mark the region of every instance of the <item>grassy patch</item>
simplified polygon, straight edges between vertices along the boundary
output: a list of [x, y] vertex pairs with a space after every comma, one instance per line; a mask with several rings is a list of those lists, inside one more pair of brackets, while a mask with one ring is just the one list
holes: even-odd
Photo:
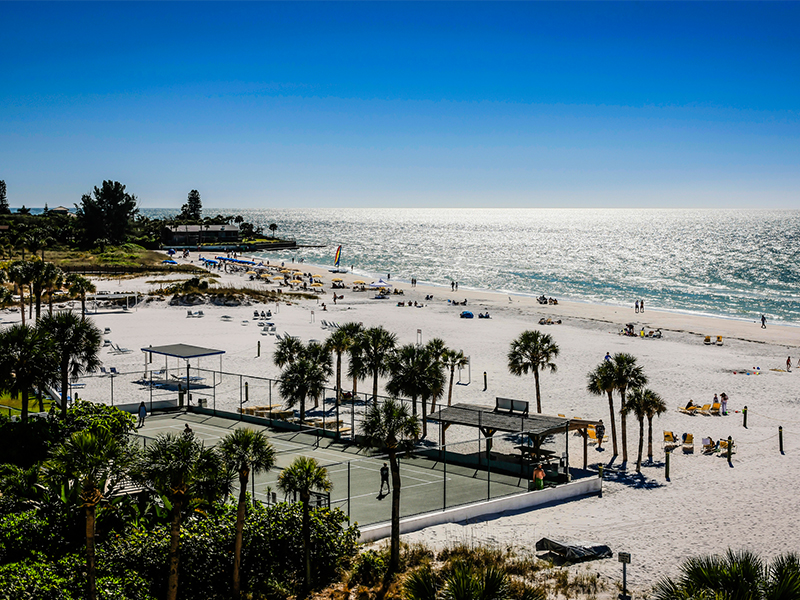
[[115, 266], [151, 266], [160, 265], [165, 256], [155, 251], [149, 250], [135, 244], [123, 244], [119, 246], [107, 246], [101, 251], [100, 247], [91, 251], [69, 250], [54, 250], [46, 252], [46, 259], [60, 266], [69, 266], [73, 267], [102, 265]]

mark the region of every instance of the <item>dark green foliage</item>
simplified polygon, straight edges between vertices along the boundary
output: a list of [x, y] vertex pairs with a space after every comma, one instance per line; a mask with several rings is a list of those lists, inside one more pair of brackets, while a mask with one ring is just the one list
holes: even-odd
[[95, 186], [92, 194], [86, 194], [81, 197], [81, 204], [76, 211], [78, 223], [84, 232], [83, 243], [91, 247], [100, 239], [104, 239], [113, 244], [124, 242], [128, 234], [133, 229], [134, 219], [138, 211], [136, 197], [125, 192], [125, 186], [115, 181], [103, 181], [101, 189]]
[[0, 516], [0, 564], [4, 564], [33, 556], [36, 551], [48, 556], [65, 551], [65, 541], [63, 537], [63, 527], [52, 527], [47, 519], [33, 510], [24, 512], [8, 514]]
[[199, 222], [202, 217], [202, 206], [200, 194], [197, 190], [191, 190], [188, 195], [187, 199], [187, 203], [182, 206], [181, 211], [177, 218], [182, 220]]
[[380, 582], [386, 573], [388, 568], [388, 557], [371, 549], [361, 552], [356, 559], [350, 573], [348, 584], [352, 587], [356, 585], [365, 585], [370, 587], [374, 586]]
[[10, 214], [9, 204], [7, 198], [7, 188], [5, 180], [0, 180], [0, 214]]

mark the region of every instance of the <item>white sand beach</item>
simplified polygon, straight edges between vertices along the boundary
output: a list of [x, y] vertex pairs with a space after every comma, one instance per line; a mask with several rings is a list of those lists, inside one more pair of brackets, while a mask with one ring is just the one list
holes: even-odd
[[[328, 334], [318, 323], [323, 319], [337, 322], [360, 321], [366, 326], [380, 325], [397, 334], [399, 343], [415, 343], [419, 329], [425, 342], [436, 336], [471, 357], [471, 384], [458, 386], [452, 400], [493, 406], [496, 395], [535, 402], [532, 376], [516, 377], [508, 373], [506, 357], [510, 342], [524, 329], [539, 329], [551, 334], [561, 348], [557, 372], [541, 374], [543, 413], [609, 420], [607, 399], [586, 393], [586, 375], [607, 353], [626, 352], [636, 355], [649, 379], [649, 387], [661, 395], [670, 410], [654, 422], [655, 465], [644, 465], [640, 479], [634, 473], [639, 428], [632, 417], [628, 424], [629, 461], [627, 477], [613, 476], [605, 482], [603, 495], [470, 523], [452, 523], [429, 528], [404, 537], [440, 546], [456, 542], [530, 548], [541, 537], [600, 542], [633, 555], [628, 575], [633, 589], [646, 589], [662, 575], [675, 574], [681, 561], [690, 555], [746, 548], [768, 557], [797, 548], [793, 516], [800, 511], [800, 500], [795, 487], [800, 478], [800, 368], [790, 373], [770, 369], [783, 369], [788, 355], [796, 366], [800, 355], [800, 327], [767, 325], [765, 330], [758, 323], [650, 310], [640, 315], [628, 308], [560, 301], [557, 306], [540, 305], [532, 298], [476, 291], [410, 285], [391, 279], [405, 294], [380, 301], [372, 299], [373, 293], [336, 290], [345, 297], [333, 305], [330, 277], [343, 277], [346, 285], [358, 278], [349, 274], [335, 275], [306, 264], [297, 266], [307, 272], [324, 274], [325, 290], [320, 299], [280, 304], [274, 317], [279, 331], [309, 339], [324, 340]], [[173, 343], [195, 344], [225, 350], [221, 365], [224, 371], [271, 377], [280, 374], [271, 359], [275, 336], [261, 336], [252, 318], [253, 307], [198, 306], [206, 315], [201, 319], [187, 318], [186, 307], [169, 306], [166, 301], [153, 301], [127, 312], [104, 311], [92, 317], [114, 343], [135, 351], [121, 356], [102, 350], [104, 364], [125, 373], [142, 368], [142, 347]], [[670, 482], [664, 479], [662, 431], [694, 434], [694, 454], [672, 453]], [[723, 391], [729, 396], [729, 416], [690, 416], [677, 412], [690, 398], [702, 406]], [[96, 280], [97, 290], [148, 292], [160, 287], [150, 282], [175, 276]], [[737, 447], [731, 465], [718, 455], [702, 455], [700, 439], [707, 436], [717, 439], [732, 436]], [[621, 576], [617, 559], [590, 562], [587, 567], [616, 582]], [[662, 340], [617, 335], [625, 323], [634, 323], [636, 331], [662, 329]], [[266, 286], [237, 274], [219, 274], [223, 284]], [[589, 463], [607, 462], [612, 454], [610, 440], [604, 453], [590, 447]], [[704, 335], [723, 336], [723, 346], [703, 345]], [[570, 437], [570, 453], [583, 454], [580, 438]], [[778, 425], [784, 427], [785, 455], [778, 451]], [[537, 325], [542, 316], [563, 320], [560, 325]], [[398, 299], [424, 304], [423, 308], [397, 306]], [[219, 358], [207, 358], [200, 365], [217, 369]], [[748, 429], [742, 428], [742, 407], [749, 408]], [[19, 313], [4, 312], [3, 323], [15, 322]], [[467, 300], [467, 306], [450, 307], [446, 299]], [[459, 319], [463, 309], [474, 311], [476, 319]], [[477, 313], [489, 311], [491, 319], [477, 319]], [[262, 341], [261, 358], [256, 358], [257, 342]], [[487, 372], [488, 390], [483, 390], [483, 372]], [[86, 390], [84, 398], [101, 401]], [[276, 310], [276, 304], [257, 306]]]

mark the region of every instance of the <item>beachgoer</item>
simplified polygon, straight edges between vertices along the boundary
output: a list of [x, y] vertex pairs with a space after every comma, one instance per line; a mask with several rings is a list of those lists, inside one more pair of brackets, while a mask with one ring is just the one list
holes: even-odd
[[536, 466], [533, 472], [534, 489], [538, 490], [542, 490], [544, 486], [544, 480], [546, 475], [541, 463]]
[[604, 359], [606, 362], [610, 362], [611, 361], [611, 357], [610, 353], [607, 352], [604, 358]]
[[387, 275], [387, 281], [390, 280], [391, 276], [391, 275], [389, 272]]
[[147, 414], [147, 410], [144, 402], [142, 401], [138, 409], [138, 421], [137, 428], [143, 427]]
[[605, 427], [603, 423], [602, 419], [600, 419], [598, 425], [596, 425], [595, 430], [597, 441], [597, 450], [602, 452], [602, 444], [605, 432]]
[[322, 306], [322, 311], [327, 311], [327, 309], [325, 303], [322, 303], [321, 308]]
[[333, 294], [333, 300], [335, 306], [337, 301], [337, 296], [335, 292]]
[[791, 358], [790, 355], [787, 359], [786, 364], [786, 368], [787, 372], [791, 372]]
[[686, 405], [685, 408], [687, 410], [697, 406], [697, 405], [694, 404], [692, 399], [690, 399]]
[[639, 313], [639, 302], [637, 299], [635, 302], [635, 312], [638, 313]]
[[727, 405], [728, 397], [727, 395], [724, 391], [721, 395], [721, 414], [724, 416], [728, 415], [727, 414]]
[[766, 327], [766, 318], [762, 313], [761, 318], [761, 328], [765, 329]]
[[640, 312], [644, 312], [645, 311], [645, 307], [644, 300], [640, 300]]
[[455, 282], [453, 281], [451, 281], [451, 291], [454, 291], [455, 286]]
[[457, 281], [455, 283], [455, 291], [459, 290], [458, 289], [458, 285], [459, 285]]
[[383, 494], [383, 487], [385, 483], [387, 490], [387, 495], [391, 490], [389, 480], [389, 469], [386, 462], [384, 462], [380, 470], [381, 483], [380, 492], [378, 493]]
[[717, 394], [715, 393], [714, 395], [712, 407], [715, 404], [719, 404], [719, 400]]

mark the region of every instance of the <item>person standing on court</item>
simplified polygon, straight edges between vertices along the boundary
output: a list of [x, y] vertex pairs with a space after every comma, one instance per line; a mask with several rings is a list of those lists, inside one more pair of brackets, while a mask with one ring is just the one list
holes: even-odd
[[138, 409], [138, 421], [137, 428], [143, 427], [147, 414], [147, 410], [144, 402], [142, 401]]
[[384, 462], [380, 470], [381, 484], [379, 494], [382, 494], [384, 485], [385, 483], [387, 490], [387, 495], [391, 490], [389, 480], [389, 469], [387, 463]]

